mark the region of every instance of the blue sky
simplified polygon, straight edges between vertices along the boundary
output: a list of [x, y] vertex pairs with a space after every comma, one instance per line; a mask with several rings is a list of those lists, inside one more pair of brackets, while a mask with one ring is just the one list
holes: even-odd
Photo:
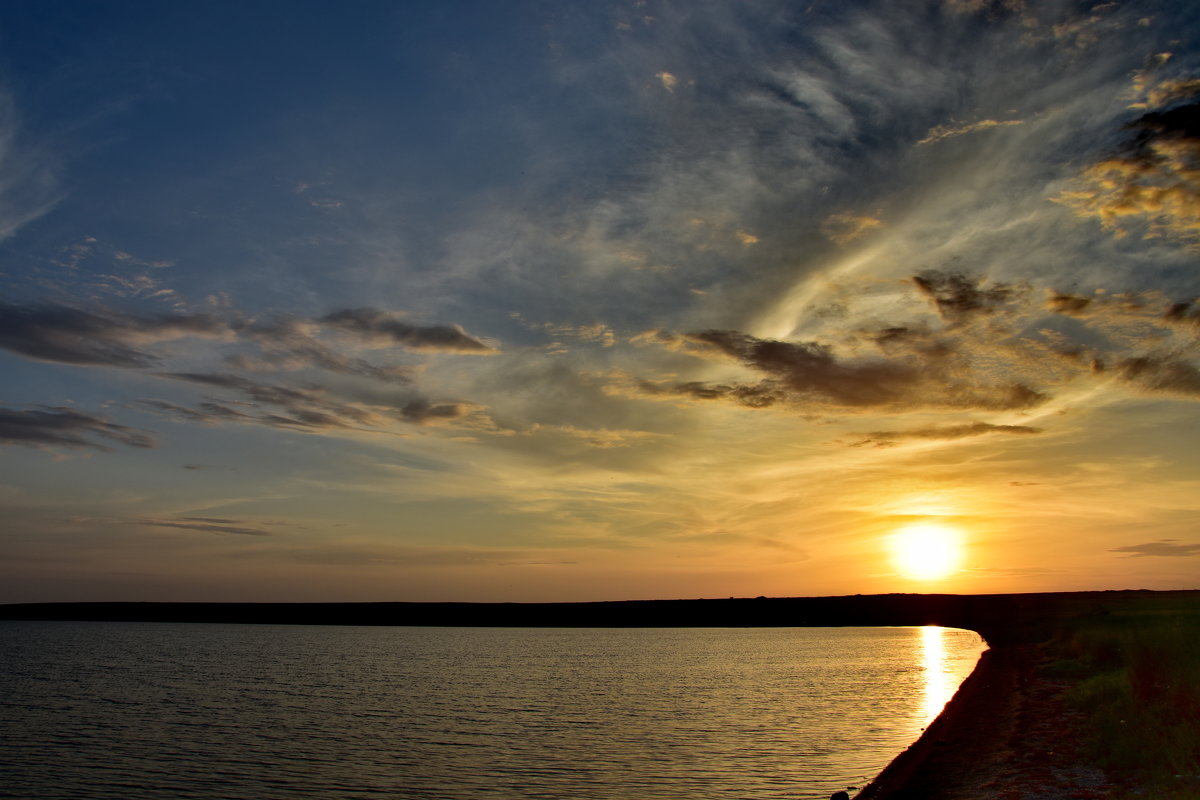
[[[606, 3], [3, 3], [0, 12], [0, 528], [0, 601], [99, 599], [360, 600], [566, 600], [951, 590], [968, 592], [1194, 587], [1200, 550], [1196, 534], [1200, 212], [1197, 14], [1186, 2], [1077, 3], [968, 0], [916, 3], [646, 2]], [[956, 541], [956, 568], [937, 576], [907, 574], [891, 554], [897, 530], [934, 525]]]

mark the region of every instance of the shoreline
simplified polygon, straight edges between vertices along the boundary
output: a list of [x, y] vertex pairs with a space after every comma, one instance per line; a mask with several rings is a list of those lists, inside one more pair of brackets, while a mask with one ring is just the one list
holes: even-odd
[[1060, 696], [1069, 684], [1044, 677], [1037, 669], [1043, 658], [1036, 644], [1025, 642], [996, 646], [982, 653], [979, 662], [941, 713], [912, 745], [898, 755], [874, 780], [855, 795], [855, 800], [1048, 800], [1052, 799], [1102, 800], [1112, 787], [1104, 774], [1083, 755], [1081, 716], [1064, 705]]
[[1105, 607], [1151, 596], [1200, 596], [1200, 591], [1109, 590], [1105, 591], [982, 595], [916, 594], [854, 595], [815, 597], [640, 600], [555, 603], [408, 602], [141, 602], [133, 601], [0, 603], [0, 620], [125, 621], [198, 623], [522, 627], [804, 627], [940, 625], [977, 631], [992, 648], [1043, 634], [1052, 622], [1104, 611]]

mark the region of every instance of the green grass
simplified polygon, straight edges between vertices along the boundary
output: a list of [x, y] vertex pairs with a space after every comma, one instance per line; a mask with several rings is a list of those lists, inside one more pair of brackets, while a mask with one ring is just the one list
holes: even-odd
[[1115, 603], [1108, 613], [1092, 613], [1066, 622], [1048, 644], [1053, 659], [1043, 667], [1045, 674], [1073, 682], [1066, 701], [1086, 714], [1089, 745], [1096, 761], [1119, 785], [1115, 797], [1163, 800], [1194, 800], [1200, 796], [1200, 602], [1193, 598], [1149, 597]]

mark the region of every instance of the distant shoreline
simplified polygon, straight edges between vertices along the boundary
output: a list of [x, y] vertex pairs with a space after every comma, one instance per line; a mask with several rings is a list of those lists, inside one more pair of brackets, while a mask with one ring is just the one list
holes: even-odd
[[384, 602], [303, 603], [115, 602], [18, 603], [0, 605], [0, 620], [127, 621], [203, 623], [511, 627], [812, 627], [937, 625], [975, 630], [992, 646], [1026, 639], [1050, 619], [1087, 613], [1125, 596], [1182, 594], [1200, 595], [1200, 591], [1152, 592], [1145, 590], [979, 595], [923, 594], [854, 595], [822, 597], [647, 600], [562, 603]]

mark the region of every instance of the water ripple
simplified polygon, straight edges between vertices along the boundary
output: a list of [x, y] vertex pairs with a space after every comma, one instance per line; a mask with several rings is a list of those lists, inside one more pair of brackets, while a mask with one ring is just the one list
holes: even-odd
[[377, 797], [404, 800], [528, 800], [532, 798], [616, 800], [827, 798], [833, 790], [866, 782], [913, 739], [974, 664], [982, 645], [973, 632], [936, 629], [678, 629], [664, 630], [470, 629], [3, 622], [0, 633], [0, 796], [42, 800], [124, 800]]

